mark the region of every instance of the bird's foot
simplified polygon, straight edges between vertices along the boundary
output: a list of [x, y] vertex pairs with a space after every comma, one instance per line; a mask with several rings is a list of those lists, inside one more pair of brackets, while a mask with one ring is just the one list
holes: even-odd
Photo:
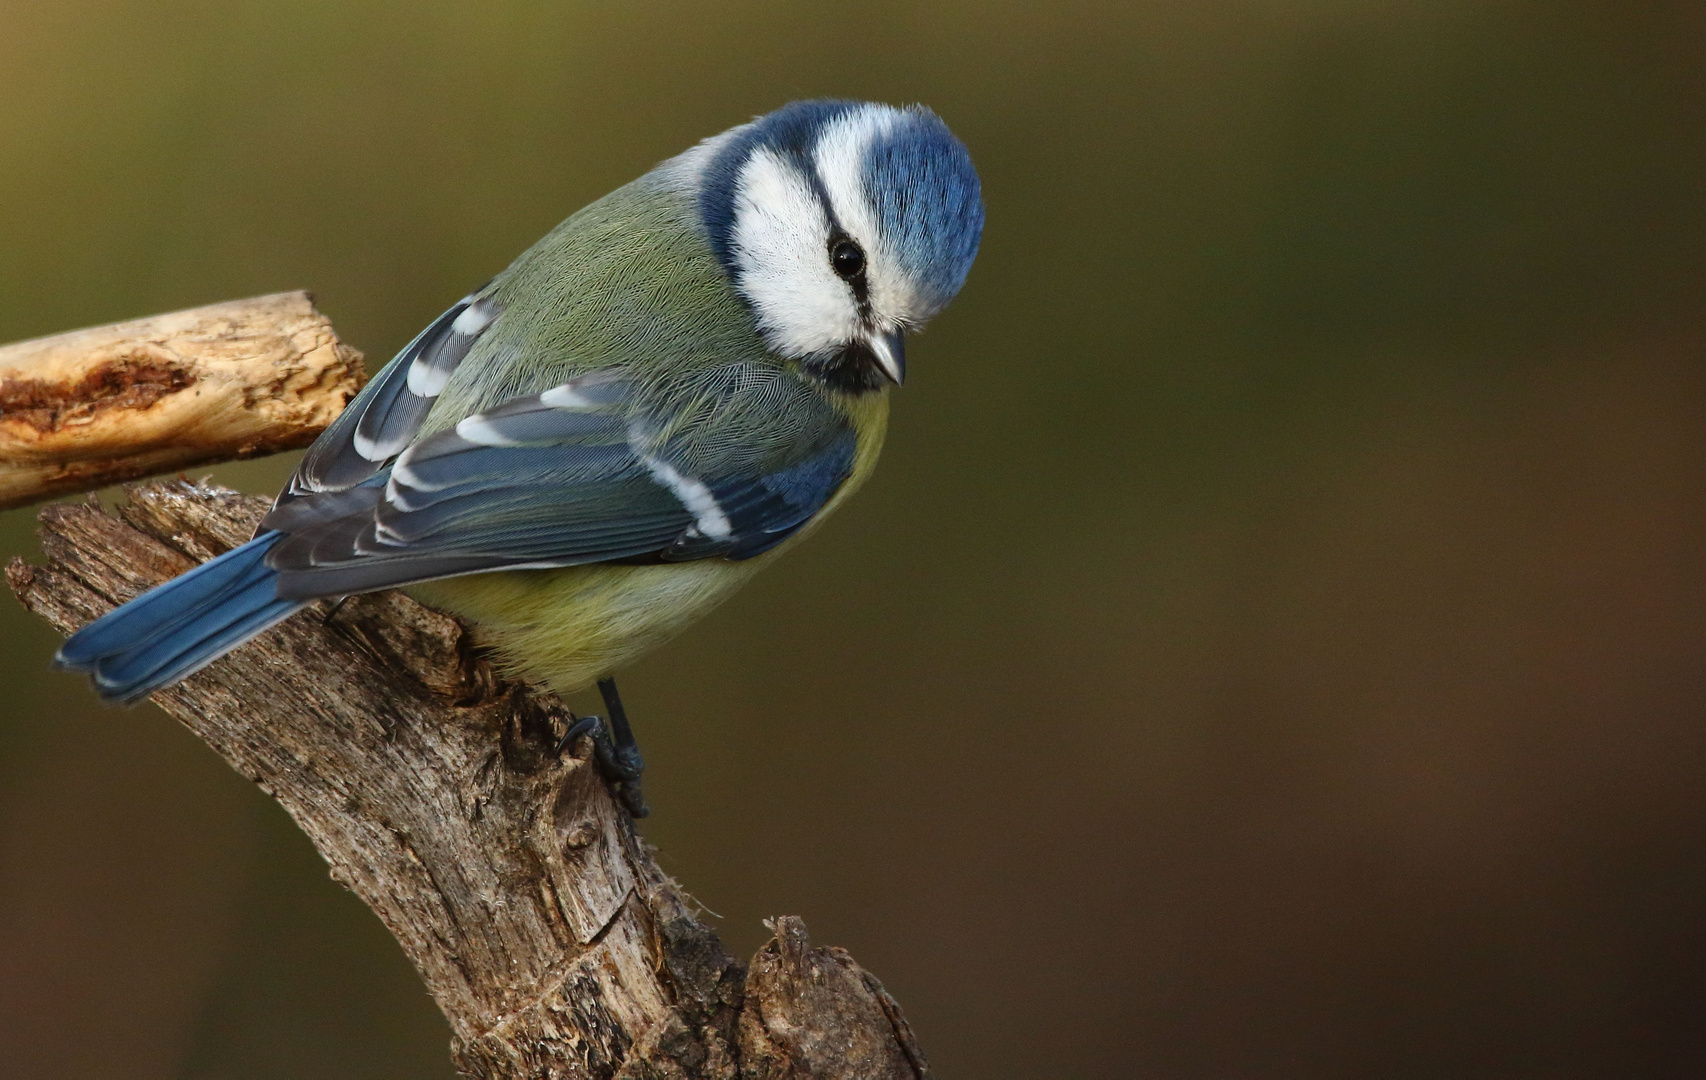
[[612, 719], [608, 725], [597, 715], [575, 718], [557, 744], [558, 756], [584, 734], [592, 739], [595, 761], [601, 772], [611, 784], [619, 799], [633, 818], [644, 818], [650, 813], [642, 794], [641, 779], [644, 769], [644, 761], [612, 681], [606, 680], [599, 683]]

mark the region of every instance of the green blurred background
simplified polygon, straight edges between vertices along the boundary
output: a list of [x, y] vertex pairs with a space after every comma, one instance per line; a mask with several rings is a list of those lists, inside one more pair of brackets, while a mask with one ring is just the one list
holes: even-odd
[[[828, 528], [689, 635], [623, 674], [650, 764], [646, 834], [743, 955], [763, 942], [762, 916], [801, 913], [820, 942], [844, 944], [897, 994], [942, 1077], [1567, 1077], [1706, 1075], [1706, 8], [1684, 3], [1292, 0], [807, 5], [95, 0], [3, 0], [0, 25], [0, 341], [301, 286], [375, 364], [567, 213], [702, 137], [798, 96], [833, 94], [933, 104], [972, 148], [989, 202], [984, 251], [960, 300], [920, 341], [878, 476]], [[0, 618], [0, 1071], [9, 1077], [448, 1077], [447, 1028], [398, 949], [272, 803], [157, 710], [103, 711], [77, 679], [46, 672], [55, 638], [7, 598]], [[269, 494], [293, 464], [284, 458], [215, 470], [226, 483]], [[0, 514], [0, 551], [32, 554], [32, 513]]]

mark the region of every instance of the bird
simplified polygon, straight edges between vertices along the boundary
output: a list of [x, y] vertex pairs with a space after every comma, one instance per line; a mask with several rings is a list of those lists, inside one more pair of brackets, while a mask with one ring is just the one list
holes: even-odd
[[638, 817], [639, 752], [615, 688], [614, 672], [699, 618], [816, 528], [868, 478], [884, 443], [890, 390], [905, 381], [905, 336], [920, 329], [962, 289], [981, 242], [985, 207], [968, 149], [930, 108], [828, 99], [796, 101], [703, 141], [568, 217], [486, 284], [459, 300], [403, 347], [317, 438], [249, 541], [145, 593], [78, 630], [55, 654], [57, 667], [88, 672], [101, 699], [129, 704], [189, 676], [314, 601], [397, 587], [469, 620], [504, 672], [566, 695], [598, 682], [612, 722], [586, 717], [564, 737], [590, 733]]

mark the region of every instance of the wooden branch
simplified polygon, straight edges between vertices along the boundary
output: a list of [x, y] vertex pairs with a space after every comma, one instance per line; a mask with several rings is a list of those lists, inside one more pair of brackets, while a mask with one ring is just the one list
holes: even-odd
[[[894, 1000], [842, 950], [813, 949], [798, 918], [774, 919], [775, 938], [746, 970], [730, 957], [657, 867], [595, 768], [585, 738], [574, 757], [552, 753], [569, 715], [554, 697], [496, 679], [460, 623], [394, 592], [357, 597], [335, 611], [318, 604], [154, 700], [282, 804], [326, 858], [333, 877], [361, 897], [399, 941], [451, 1023], [455, 1064], [467, 1076], [486, 1078], [582, 1077], [915, 1080], [930, 1073]], [[180, 481], [136, 487], [114, 515], [94, 505], [58, 504], [42, 510], [44, 568], [13, 561], [6, 574], [19, 599], [64, 632], [249, 536], [266, 502]]]
[[0, 509], [201, 464], [257, 456], [307, 445], [339, 413], [364, 382], [362, 354], [341, 342], [306, 292], [291, 292], [226, 303], [0, 347]]

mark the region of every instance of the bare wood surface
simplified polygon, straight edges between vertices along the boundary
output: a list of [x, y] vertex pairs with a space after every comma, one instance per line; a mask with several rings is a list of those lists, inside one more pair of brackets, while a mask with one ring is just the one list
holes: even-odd
[[[354, 598], [329, 617], [324, 603], [309, 609], [154, 700], [282, 804], [327, 860], [331, 874], [377, 913], [419, 971], [452, 1026], [454, 1061], [465, 1075], [484, 1078], [574, 1077], [917, 1080], [930, 1072], [899, 1009], [880, 984], [839, 949], [813, 949], [798, 918], [775, 919], [776, 937], [747, 968], [732, 959], [659, 869], [594, 767], [586, 739], [572, 757], [551, 752], [569, 717], [557, 699], [497, 680], [471, 644], [467, 627], [396, 592]], [[45, 567], [12, 561], [7, 579], [24, 604], [64, 633], [250, 535], [265, 501], [179, 481], [136, 487], [115, 514], [88, 503], [51, 505], [41, 512]]]
[[336, 417], [364, 382], [362, 353], [341, 342], [306, 292], [290, 292], [231, 302], [0, 347], [0, 510], [148, 475], [305, 446]]

